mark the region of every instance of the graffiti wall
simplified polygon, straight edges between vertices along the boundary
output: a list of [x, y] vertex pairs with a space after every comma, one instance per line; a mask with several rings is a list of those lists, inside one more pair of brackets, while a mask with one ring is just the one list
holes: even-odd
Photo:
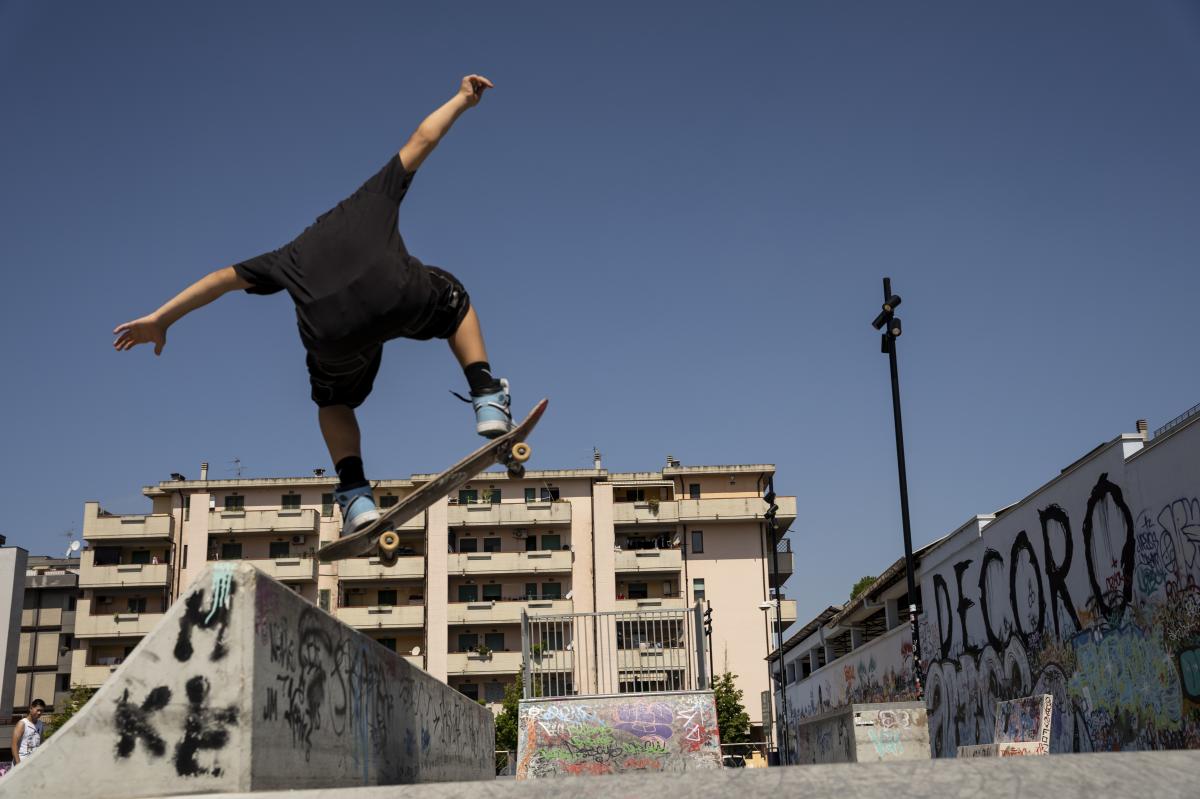
[[956, 537], [929, 555], [921, 568], [923, 608], [921, 633], [932, 751], [936, 756], [953, 756], [958, 746], [993, 743], [997, 702], [1037, 694], [1053, 695], [1050, 752], [1200, 748], [1200, 424], [1194, 424], [1139, 452], [1140, 442], [1118, 439], [1001, 515], [978, 535]]
[[831, 668], [820, 669], [805, 685], [805, 693], [795, 693], [788, 711], [798, 720], [820, 714], [855, 703], [905, 702], [916, 699], [917, 695], [912, 665], [912, 642], [908, 624], [887, 632], [834, 663]]
[[352, 786], [406, 782], [479, 779], [492, 777], [494, 734], [492, 713], [320, 610], [248, 564], [212, 563], [83, 708], [24, 764], [4, 777], [5, 795], [68, 796], [78, 799]]
[[818, 764], [856, 762], [878, 762], [929, 758], [929, 740], [926, 708], [919, 702], [867, 704], [851, 703], [819, 716], [808, 718], [792, 728], [795, 738], [793, 764]]
[[715, 702], [711, 691], [628, 695], [616, 697], [521, 701], [517, 775], [518, 780], [563, 775], [609, 774], [636, 771], [662, 771], [675, 772], [722, 767]]

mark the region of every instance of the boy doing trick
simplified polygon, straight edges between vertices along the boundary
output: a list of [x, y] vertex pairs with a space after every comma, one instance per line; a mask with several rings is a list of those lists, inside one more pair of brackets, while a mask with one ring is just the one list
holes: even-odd
[[162, 353], [168, 328], [188, 313], [237, 288], [252, 294], [271, 294], [285, 289], [293, 300], [321, 431], [340, 480], [334, 494], [343, 514], [342, 537], [379, 518], [361, 458], [361, 436], [354, 410], [368, 397], [381, 362], [383, 343], [393, 338], [446, 339], [465, 374], [471, 397], [475, 412], [477, 433], [496, 438], [513, 428], [508, 380], [493, 378], [477, 314], [464, 287], [453, 275], [437, 267], [427, 266], [409, 254], [398, 231], [398, 209], [418, 168], [462, 113], [478, 104], [492, 82], [480, 75], [468, 75], [450, 100], [428, 116], [391, 160], [352, 195], [321, 216], [292, 242], [274, 251], [207, 274], [150, 315], [116, 326], [114, 348], [121, 352], [143, 343], [153, 343], [155, 356]]

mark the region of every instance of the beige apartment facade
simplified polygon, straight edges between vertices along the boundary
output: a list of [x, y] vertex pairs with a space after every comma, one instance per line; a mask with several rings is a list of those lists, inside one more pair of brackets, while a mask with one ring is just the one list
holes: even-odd
[[[401, 555], [392, 566], [364, 557], [324, 565], [314, 558], [319, 545], [337, 538], [342, 521], [332, 496], [335, 480], [328, 477], [209, 480], [204, 466], [199, 480], [172, 480], [142, 489], [153, 505], [147, 515], [112, 515], [93, 502], [85, 503], [83, 532], [89, 546], [82, 559], [72, 682], [98, 686], [158, 621], [169, 604], [212, 560], [248, 560], [310, 601], [464, 693], [496, 708], [521, 666], [521, 616], [685, 607], [710, 601], [713, 611], [713, 658], [715, 670], [736, 672], [752, 719], [760, 722], [760, 693], [768, 688], [766, 658], [772, 633], [764, 608], [792, 572], [791, 550], [778, 552], [778, 577], [772, 577], [772, 549], [786, 550], [787, 541], [770, 541], [761, 495], [775, 471], [772, 465], [682, 466], [672, 459], [660, 472], [613, 473], [600, 469], [528, 471], [521, 480], [490, 471], [401, 526]], [[436, 475], [416, 474], [407, 479], [374, 482], [377, 502], [386, 508]], [[795, 519], [795, 497], [778, 497], [780, 531]], [[784, 628], [795, 620], [795, 602], [780, 597]]]

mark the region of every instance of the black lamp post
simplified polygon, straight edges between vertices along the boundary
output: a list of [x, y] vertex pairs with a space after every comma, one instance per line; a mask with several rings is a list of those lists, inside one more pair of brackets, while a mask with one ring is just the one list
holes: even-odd
[[913, 665], [915, 685], [918, 699], [923, 699], [920, 646], [917, 615], [916, 593], [907, 484], [896, 348], [896, 340], [902, 333], [901, 319], [895, 315], [895, 309], [901, 302], [900, 296], [892, 293], [890, 277], [883, 277], [883, 292], [884, 300], [881, 311], [873, 321], [873, 327], [882, 331], [881, 351], [889, 356], [893, 408], [906, 570], [909, 619], [913, 646]]
[[[772, 581], [776, 583], [774, 601], [776, 648], [780, 653], [778, 682], [780, 687], [782, 722], [780, 726], [782, 750], [780, 760], [786, 765], [790, 755], [790, 735], [786, 683], [784, 679], [784, 663], [782, 651], [783, 626], [780, 594], [782, 586], [778, 584], [779, 569], [778, 564], [778, 531], [776, 495], [772, 476], [768, 481], [767, 491], [763, 498], [768, 507], [764, 515], [770, 534], [771, 554], [772, 560], [771, 567]], [[768, 688], [774, 691], [774, 674]]]

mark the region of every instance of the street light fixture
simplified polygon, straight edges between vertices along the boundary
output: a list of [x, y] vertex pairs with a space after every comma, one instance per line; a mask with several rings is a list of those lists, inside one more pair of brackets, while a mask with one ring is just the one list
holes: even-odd
[[894, 316], [895, 309], [902, 303], [900, 296], [892, 292], [890, 278], [883, 277], [883, 308], [871, 324], [877, 331], [886, 328], [881, 337], [881, 352], [889, 356], [899, 483], [905, 556], [909, 617], [913, 650], [913, 666], [917, 700], [923, 699], [921, 653], [918, 630], [914, 560], [912, 550], [908, 493], [903, 438], [896, 346], [896, 339], [902, 334], [902, 325], [899, 317]]

